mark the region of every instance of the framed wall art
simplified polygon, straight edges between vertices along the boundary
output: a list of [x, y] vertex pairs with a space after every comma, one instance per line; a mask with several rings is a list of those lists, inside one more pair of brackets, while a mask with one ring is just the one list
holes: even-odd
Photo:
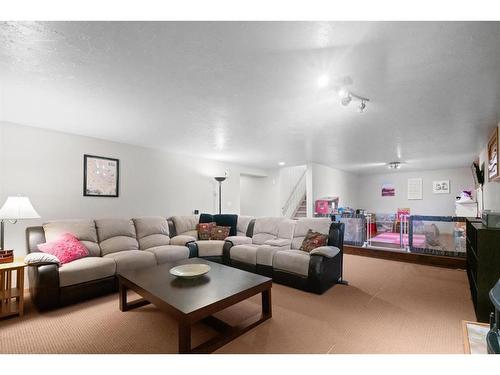
[[498, 167], [499, 162], [498, 145], [498, 127], [496, 127], [489, 140], [487, 149], [488, 153], [488, 168], [487, 173], [488, 177], [488, 181], [496, 181], [500, 180], [500, 175]]
[[419, 200], [423, 199], [422, 192], [422, 178], [410, 178], [408, 179], [407, 192], [407, 199], [410, 200]]
[[436, 194], [449, 194], [450, 192], [450, 181], [448, 180], [443, 180], [439, 181], [433, 181], [433, 193]]
[[391, 183], [385, 183], [383, 184], [382, 185], [381, 192], [381, 196], [384, 197], [391, 197], [395, 196], [395, 185]]
[[119, 160], [111, 158], [84, 154], [84, 179], [83, 194], [84, 196], [105, 197], [119, 197]]

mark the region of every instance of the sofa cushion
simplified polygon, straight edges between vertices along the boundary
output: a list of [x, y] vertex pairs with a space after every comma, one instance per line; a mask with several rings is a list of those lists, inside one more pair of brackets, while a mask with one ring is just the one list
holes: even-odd
[[230, 259], [249, 264], [255, 265], [257, 257], [257, 250], [259, 246], [254, 244], [245, 244], [243, 245], [239, 245], [231, 247], [230, 252]]
[[252, 238], [244, 236], [230, 236], [226, 238], [225, 241], [231, 242], [233, 246], [244, 244], [251, 244], [252, 242]]
[[210, 236], [210, 240], [219, 240], [224, 241], [229, 235], [231, 228], [229, 227], [220, 226], [216, 226], [212, 228]]
[[97, 257], [85, 257], [66, 264], [59, 268], [59, 282], [61, 287], [83, 283], [108, 277], [114, 276], [116, 271], [116, 262], [112, 259]]
[[281, 239], [285, 239], [291, 241], [293, 237], [296, 223], [297, 222], [296, 220], [288, 219], [283, 219], [279, 224], [278, 229], [278, 233], [277, 237]]
[[199, 216], [199, 220], [198, 223], [208, 223], [215, 222], [213, 216], [215, 215], [205, 213], [201, 213]]
[[192, 242], [197, 240], [197, 238], [192, 236], [184, 235], [179, 235], [170, 239], [170, 244], [172, 245], [185, 246], [188, 242]]
[[291, 241], [292, 240], [282, 238], [279, 238], [275, 239], [266, 241], [264, 245], [268, 245], [278, 247], [290, 247]]
[[95, 221], [102, 255], [104, 255], [127, 250], [135, 250], [139, 249], [139, 245], [137, 241], [135, 227], [133, 221], [129, 219], [99, 219]]
[[168, 223], [165, 217], [142, 217], [133, 219], [136, 231], [136, 236], [139, 243], [139, 248], [143, 250], [154, 247], [169, 245], [170, 241]]
[[43, 224], [43, 227], [46, 241], [49, 242], [56, 240], [64, 233], [71, 233], [87, 248], [91, 256], [100, 256], [101, 251], [98, 242], [97, 233], [94, 220], [86, 219], [79, 219], [75, 220], [52, 221]]
[[247, 236], [247, 233], [248, 227], [251, 221], [251, 220], [255, 218], [251, 216], [240, 216], [242, 215], [238, 216], [237, 227], [237, 236]]
[[196, 242], [198, 247], [198, 256], [202, 257], [213, 256], [221, 256], [223, 253], [223, 248], [225, 241], [219, 240], [210, 240], [206, 241], [198, 241]]
[[256, 259], [256, 263], [260, 265], [272, 266], [273, 264], [273, 260], [275, 253], [281, 250], [287, 249], [287, 248], [268, 245], [261, 245], [257, 247]]
[[216, 222], [210, 222], [208, 223], [198, 223], [197, 226], [198, 239], [201, 240], [209, 240], [210, 238], [211, 233], [212, 229], [216, 226]]
[[266, 240], [277, 239], [280, 225], [285, 219], [284, 218], [270, 217], [264, 217], [262, 218], [256, 218], [254, 228], [252, 239], [254, 244], [260, 245], [264, 244]]
[[176, 235], [187, 235], [192, 236], [197, 238], [197, 234], [196, 227], [199, 221], [199, 215], [188, 215], [186, 216], [174, 216], [171, 218], [176, 230]]
[[307, 277], [309, 268], [310, 256], [307, 252], [299, 250], [283, 250], [275, 252], [273, 260], [273, 269], [280, 270], [296, 274]]
[[145, 250], [154, 254], [156, 258], [157, 263], [161, 264], [189, 258], [189, 249], [185, 246], [167, 245], [162, 246], [152, 247]]
[[38, 245], [38, 249], [43, 252], [54, 256], [58, 258], [61, 264], [66, 264], [89, 255], [89, 251], [87, 249], [75, 236], [70, 233], [66, 233], [60, 236], [57, 240], [44, 243]]
[[316, 232], [310, 229], [306, 235], [300, 248], [300, 250], [308, 252], [310, 252], [314, 249], [320, 247], [326, 246], [328, 241], [328, 237], [327, 235]]
[[114, 252], [104, 255], [104, 258], [109, 259], [113, 259], [116, 263], [116, 273], [120, 273], [122, 271], [132, 269], [136, 269], [153, 266], [157, 264], [155, 255], [151, 252], [139, 250], [131, 250], [127, 251]]
[[324, 234], [328, 235], [331, 223], [330, 218], [303, 218], [296, 221], [296, 225], [295, 225], [291, 249], [299, 250], [306, 235], [309, 229]]
[[229, 235], [232, 236], [237, 235], [237, 229], [238, 215], [234, 214], [215, 214], [217, 215], [213, 215], [213, 218], [217, 225], [217, 226], [228, 227], [230, 228]]

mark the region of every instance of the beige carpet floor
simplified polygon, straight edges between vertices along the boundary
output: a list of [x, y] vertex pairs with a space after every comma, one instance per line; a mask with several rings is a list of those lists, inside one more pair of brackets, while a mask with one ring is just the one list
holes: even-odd
[[[217, 353], [464, 353], [461, 320], [475, 320], [465, 271], [445, 269], [350, 255], [345, 255], [345, 276], [350, 286], [337, 285], [322, 295], [311, 294], [277, 284], [273, 284], [273, 318], [218, 350]], [[177, 328], [174, 320], [151, 305], [123, 313], [119, 311], [117, 293], [49, 312], [38, 313], [28, 301], [25, 317], [0, 321], [0, 353], [175, 353], [177, 349]], [[253, 298], [220, 313], [221, 317], [232, 323], [259, 312], [259, 298]], [[215, 334], [211, 329], [199, 323], [193, 331], [193, 344], [195, 345]]]

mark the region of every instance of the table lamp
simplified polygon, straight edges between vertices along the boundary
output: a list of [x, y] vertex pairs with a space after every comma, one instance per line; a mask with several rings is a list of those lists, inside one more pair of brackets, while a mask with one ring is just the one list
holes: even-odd
[[0, 210], [0, 250], [4, 250], [4, 222], [7, 221], [14, 224], [19, 220], [26, 219], [36, 219], [40, 217], [33, 207], [28, 197], [16, 196], [8, 197], [6, 201]]

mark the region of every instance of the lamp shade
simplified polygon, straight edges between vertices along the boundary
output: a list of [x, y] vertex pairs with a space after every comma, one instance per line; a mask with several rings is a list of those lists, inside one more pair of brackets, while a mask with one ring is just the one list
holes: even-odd
[[6, 201], [0, 210], [0, 219], [16, 220], [23, 219], [35, 219], [40, 217], [33, 207], [28, 197], [14, 196], [16, 197], [8, 197]]

